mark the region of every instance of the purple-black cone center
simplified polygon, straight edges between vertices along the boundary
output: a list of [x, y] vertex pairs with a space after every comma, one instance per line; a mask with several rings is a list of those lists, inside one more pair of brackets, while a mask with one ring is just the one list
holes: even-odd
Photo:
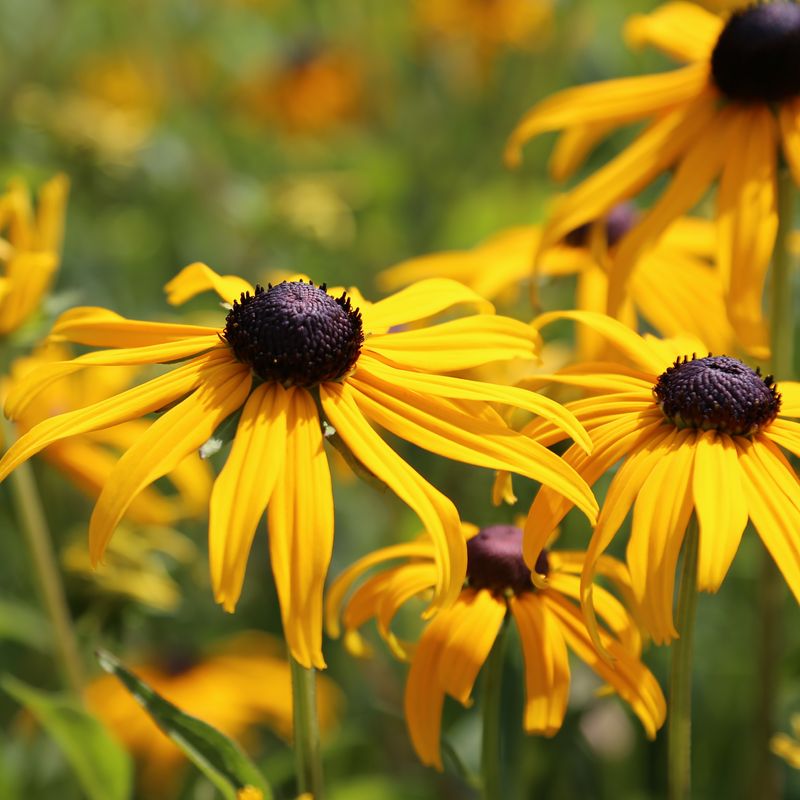
[[[605, 231], [607, 246], [612, 247], [617, 244], [628, 231], [638, 222], [639, 212], [631, 203], [623, 202], [612, 207], [605, 219]], [[571, 247], [586, 247], [589, 243], [591, 227], [592, 223], [586, 223], [568, 233], [564, 238], [564, 242]]]
[[[494, 525], [482, 529], [467, 542], [467, 574], [469, 586], [476, 589], [487, 589], [494, 594], [503, 594], [509, 590], [515, 594], [532, 590], [531, 571], [524, 561], [522, 551], [522, 541], [523, 533], [520, 528], [509, 525]], [[547, 575], [549, 570], [547, 554], [543, 549], [537, 560], [535, 568], [537, 573]]]
[[778, 102], [800, 95], [800, 5], [789, 2], [773, 2], [753, 5], [732, 15], [721, 33], [712, 53], [711, 64], [713, 80], [722, 93], [732, 100], [746, 101]]
[[309, 387], [325, 381], [336, 381], [350, 372], [357, 361], [364, 339], [361, 316], [345, 293], [336, 299], [327, 293], [325, 287], [298, 281], [286, 282], [264, 289], [257, 285], [254, 296], [244, 292], [227, 315], [223, 336], [239, 361], [250, 366], [255, 374], [265, 381], [276, 381], [287, 387], [293, 385]]
[[725, 356], [710, 356], [697, 359], [694, 355], [690, 358], [679, 359], [660, 376], [653, 389], [654, 396], [665, 416], [679, 428], [691, 427], [706, 430], [717, 430], [732, 435], [752, 435], [774, 420], [780, 408], [781, 399], [771, 375], [762, 378], [759, 370], [754, 370], [736, 359]]

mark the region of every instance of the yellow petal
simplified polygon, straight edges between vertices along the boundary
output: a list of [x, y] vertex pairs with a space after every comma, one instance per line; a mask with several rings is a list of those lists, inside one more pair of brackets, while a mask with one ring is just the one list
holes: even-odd
[[61, 314], [54, 324], [50, 337], [56, 341], [64, 340], [90, 346], [127, 348], [148, 346], [180, 341], [196, 336], [213, 337], [219, 334], [219, 329], [201, 326], [143, 321], [126, 319], [112, 311], [99, 307], [77, 307]]
[[211, 578], [216, 600], [228, 611], [233, 611], [241, 593], [248, 557], [257, 525], [266, 508], [279, 474], [284, 469], [288, 394], [278, 383], [265, 383], [254, 390], [244, 406], [226, 463], [214, 484], [210, 500], [209, 533], [209, 555]]
[[238, 364], [225, 364], [204, 371], [199, 388], [182, 402], [159, 417], [137, 443], [121, 457], [109, 478], [96, 504], [89, 524], [89, 548], [93, 563], [98, 563], [116, 526], [135, 496], [144, 488], [172, 470], [187, 454], [201, 446], [228, 415], [241, 406], [247, 396], [251, 383], [250, 370]]
[[280, 603], [285, 638], [293, 657], [304, 667], [325, 668], [322, 650], [323, 587], [332, 552], [334, 527], [333, 500], [330, 475], [317, 408], [309, 392], [301, 388], [289, 389], [286, 429], [286, 453], [283, 468], [279, 473], [268, 510], [270, 558]]
[[345, 384], [328, 384], [320, 386], [320, 396], [326, 418], [332, 425], [356, 458], [382, 481], [417, 514], [433, 542], [433, 550], [437, 571], [437, 582], [431, 608], [435, 609], [451, 604], [459, 594], [466, 572], [466, 548], [457, 511], [451, 502], [429, 484], [392, 450], [370, 426], [356, 404], [351, 387]]
[[507, 317], [481, 314], [455, 320], [419, 329], [372, 336], [365, 342], [364, 353], [373, 352], [400, 366], [431, 372], [455, 372], [491, 362], [522, 358], [535, 361], [540, 340], [536, 331], [530, 326]]
[[613, 122], [622, 125], [654, 114], [688, 101], [697, 96], [708, 84], [709, 64], [696, 64], [666, 73], [604, 81], [562, 91], [540, 102], [524, 116], [510, 136], [504, 153], [507, 166], [516, 167], [521, 161], [521, 148], [527, 141], [541, 133], [588, 123]]
[[363, 375], [362, 379], [351, 378], [349, 382], [355, 391], [355, 400], [366, 416], [401, 437], [421, 447], [451, 459], [489, 468], [507, 470], [524, 475], [552, 487], [567, 497], [593, 521], [597, 510], [596, 500], [590, 489], [566, 463], [552, 452], [512, 430], [459, 412], [434, 398], [406, 390], [402, 387], [385, 383], [370, 375]]
[[762, 433], [765, 437], [773, 441], [795, 455], [800, 457], [800, 423], [793, 420], [779, 419], [774, 420]]
[[634, 14], [626, 22], [624, 32], [626, 42], [630, 47], [638, 49], [650, 45], [680, 61], [694, 62], [709, 58], [723, 27], [723, 19], [690, 2], [671, 2], [663, 4], [648, 14]]
[[495, 311], [493, 305], [463, 284], [444, 278], [431, 278], [414, 284], [362, 310], [365, 333], [383, 333], [394, 327], [430, 317], [456, 306], [466, 304], [474, 306], [481, 314], [491, 314]]
[[189, 265], [166, 284], [167, 300], [171, 305], [180, 305], [199, 294], [208, 291], [214, 291], [227, 304], [239, 299], [243, 293], [254, 294], [254, 287], [248, 282], [243, 279], [233, 275], [221, 276], [205, 264], [197, 262]]
[[695, 460], [692, 489], [699, 526], [698, 588], [703, 591], [717, 591], [723, 580], [736, 553], [749, 516], [740, 478], [741, 473], [735, 444], [730, 436], [713, 431], [699, 433], [695, 447]]
[[0, 462], [0, 482], [21, 463], [51, 444], [65, 438], [121, 423], [161, 409], [189, 393], [207, 379], [208, 369], [219, 366], [219, 359], [201, 356], [188, 363], [150, 381], [90, 406], [43, 420], [28, 431], [10, 447]]
[[778, 386], [778, 390], [781, 395], [781, 402], [780, 415], [788, 417], [800, 417], [800, 382], [790, 381], [781, 381]]
[[573, 125], [565, 129], [556, 141], [548, 165], [549, 172], [553, 179], [560, 182], [567, 180], [580, 166], [599, 141], [612, 132], [619, 124], [618, 120], [614, 119]]
[[547, 610], [539, 594], [530, 593], [510, 598], [510, 608], [518, 627], [525, 665], [525, 690], [524, 727], [527, 732], [553, 736], [561, 727], [566, 710], [570, 684], [570, 670], [566, 645], [557, 621]]

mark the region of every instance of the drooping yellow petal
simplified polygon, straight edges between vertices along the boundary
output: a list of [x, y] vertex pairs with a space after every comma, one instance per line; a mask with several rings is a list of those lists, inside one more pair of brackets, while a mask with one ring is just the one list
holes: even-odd
[[722, 18], [705, 10], [694, 3], [686, 2], [670, 2], [663, 4], [648, 14], [634, 14], [626, 22], [624, 30], [626, 43], [632, 48], [639, 49], [647, 45], [653, 46], [680, 61], [692, 62], [710, 58], [711, 52], [723, 27]]
[[0, 482], [21, 463], [51, 444], [65, 438], [121, 423], [161, 409], [186, 395], [207, 380], [210, 371], [219, 367], [221, 358], [213, 356], [201, 356], [188, 363], [150, 381], [92, 405], [43, 420], [28, 431], [10, 447], [0, 462]]
[[237, 363], [228, 363], [204, 370], [202, 383], [189, 397], [159, 417], [137, 443], [122, 456], [107, 481], [94, 509], [89, 526], [89, 547], [92, 560], [95, 564], [100, 560], [109, 539], [132, 500], [142, 489], [169, 472], [187, 455], [201, 446], [227, 416], [241, 406], [247, 396], [252, 380], [248, 369]]
[[716, 252], [717, 226], [715, 221], [694, 216], [682, 216], [672, 222], [666, 229], [660, 240], [660, 250], [677, 252], [684, 256], [690, 256], [712, 262]]
[[543, 600], [549, 612], [557, 618], [563, 634], [570, 649], [617, 692], [631, 707], [642, 723], [648, 738], [655, 739], [656, 732], [663, 724], [666, 714], [666, 701], [654, 676], [643, 664], [602, 629], [599, 633], [602, 648], [610, 654], [613, 660], [613, 666], [606, 661], [594, 646], [578, 609], [562, 597], [552, 592], [545, 592]]
[[287, 391], [286, 446], [284, 468], [279, 472], [268, 510], [270, 560], [280, 603], [285, 638], [293, 657], [304, 667], [325, 668], [325, 662], [322, 654], [323, 590], [333, 546], [334, 522], [331, 480], [318, 413], [314, 400], [306, 389], [295, 387]]
[[68, 341], [89, 346], [126, 348], [150, 346], [185, 340], [195, 336], [213, 337], [219, 334], [219, 329], [202, 326], [134, 320], [130, 320], [102, 307], [77, 307], [61, 314], [54, 324], [50, 338], [55, 341]]
[[707, 64], [695, 64], [676, 70], [660, 74], [610, 80], [564, 90], [540, 102], [524, 116], [510, 136], [504, 153], [507, 166], [516, 167], [521, 161], [521, 148], [530, 139], [544, 132], [590, 123], [614, 122], [621, 125], [646, 117], [694, 99], [708, 84], [709, 68]]
[[444, 699], [444, 690], [436, 678], [440, 660], [446, 657], [446, 646], [451, 626], [457, 618], [456, 607], [440, 611], [430, 622], [421, 636], [412, 661], [405, 688], [404, 707], [406, 722], [414, 749], [422, 762], [443, 771], [440, 748], [441, 719]]
[[667, 643], [678, 635], [673, 622], [673, 594], [677, 562], [687, 525], [693, 510], [692, 469], [696, 431], [684, 430], [671, 435], [665, 446], [659, 450], [659, 458], [642, 484], [635, 501], [631, 533], [627, 549], [627, 561], [630, 571], [633, 590], [647, 629], [657, 644]]
[[610, 543], [627, 515], [647, 477], [669, 449], [676, 432], [672, 426], [661, 425], [650, 429], [647, 438], [643, 438], [635, 451], [631, 453], [612, 480], [588, 548], [581, 580], [581, 603], [589, 633], [598, 650], [603, 651], [596, 620], [592, 598], [596, 563]]
[[800, 185], [800, 98], [795, 97], [784, 100], [778, 105], [778, 117], [783, 148], [783, 152], [790, 169], [795, 184]]
[[402, 387], [421, 394], [454, 399], [486, 401], [500, 403], [525, 410], [550, 421], [563, 430], [577, 443], [587, 450], [591, 450], [591, 441], [583, 428], [565, 407], [549, 398], [523, 389], [440, 375], [423, 375], [406, 370], [399, 370], [364, 354], [359, 361], [359, 370], [355, 377], [359, 377], [366, 373], [380, 379], [382, 388], [388, 392], [391, 386]]
[[221, 276], [205, 264], [197, 262], [187, 266], [165, 285], [168, 302], [173, 305], [180, 305], [199, 294], [208, 291], [214, 291], [227, 304], [239, 299], [242, 294], [247, 292], [254, 294], [254, 288], [248, 281], [233, 275]]
[[502, 361], [518, 358], [536, 360], [540, 341], [538, 334], [531, 326], [507, 317], [481, 314], [454, 320], [420, 329], [377, 335], [368, 338], [363, 349], [364, 353], [372, 352], [404, 367], [430, 372], [455, 372], [495, 361]]
[[728, 153], [737, 151], [727, 149], [727, 135], [734, 116], [730, 107], [721, 111], [700, 130], [680, 162], [667, 187], [657, 201], [634, 227], [623, 238], [611, 263], [609, 275], [608, 313], [615, 316], [628, 292], [628, 281], [640, 258], [655, 246], [659, 237], [670, 223], [695, 205], [707, 190], [721, 169]]
[[698, 590], [716, 592], [723, 580], [738, 549], [748, 518], [748, 510], [740, 479], [741, 470], [734, 441], [729, 435], [713, 431], [705, 431], [697, 436], [692, 490], [699, 527]]
[[565, 129], [556, 141], [548, 163], [548, 169], [552, 178], [559, 182], [566, 181], [580, 166], [599, 141], [620, 125], [617, 119], [612, 119], [573, 125]]
[[653, 123], [627, 148], [568, 193], [559, 198], [542, 234], [541, 246], [542, 250], [561, 240], [571, 231], [606, 214], [614, 205], [635, 195], [690, 150], [699, 135], [707, 126], [716, 113], [716, 106], [710, 89], [693, 101], [675, 109]]
[[5, 277], [8, 281], [0, 309], [0, 334], [5, 334], [17, 329], [36, 310], [49, 286], [59, 263], [58, 255], [53, 252], [37, 252], [21, 251], [12, 255], [5, 266]]
[[470, 696], [479, 671], [489, 655], [506, 613], [505, 601], [495, 597], [487, 590], [464, 589], [453, 608], [452, 620], [445, 649], [446, 657], [439, 659], [436, 678], [445, 692], [466, 706], [471, 702]]
[[391, 328], [434, 316], [455, 306], [466, 304], [473, 306], [482, 314], [492, 314], [495, 306], [460, 282], [443, 278], [430, 278], [418, 282], [382, 300], [362, 309], [365, 333], [385, 333]]
[[588, 486], [563, 460], [536, 442], [526, 439], [515, 431], [460, 412], [436, 399], [392, 385], [367, 374], [360, 380], [352, 377], [349, 382], [355, 391], [354, 398], [366, 416], [401, 437], [421, 447], [451, 459], [489, 468], [515, 472], [552, 487], [566, 496], [593, 521], [597, 510], [596, 500]]
[[516, 384], [521, 387], [536, 390], [552, 382], [562, 385], [582, 387], [587, 393], [621, 396], [626, 393], [630, 394], [639, 393], [641, 397], [649, 394], [657, 375], [630, 368], [624, 365], [607, 362], [589, 362], [566, 366], [555, 373], [540, 373], [525, 377]]
[[248, 557], [257, 525], [267, 506], [279, 474], [284, 469], [288, 394], [278, 383], [265, 383], [254, 390], [244, 406], [229, 455], [211, 493], [209, 524], [209, 555], [211, 578], [216, 600], [228, 611], [233, 611], [241, 593]]
[[777, 158], [777, 129], [771, 109], [767, 105], [754, 104], [737, 108], [735, 119], [738, 124], [731, 127], [730, 152], [736, 156], [727, 158], [717, 197], [717, 216], [719, 228], [717, 261], [727, 289], [728, 310], [731, 322], [744, 347], [756, 358], [767, 358], [769, 351], [769, 334], [762, 310], [762, 298], [765, 278], [772, 254], [778, 227], [776, 170]]
[[561, 728], [566, 710], [570, 683], [570, 671], [566, 644], [556, 619], [548, 613], [539, 594], [529, 593], [512, 597], [508, 603], [518, 628], [524, 658], [526, 695], [523, 724], [526, 732], [552, 736]]
[[5, 413], [10, 419], [17, 419], [35, 396], [61, 378], [90, 366], [108, 366], [165, 363], [191, 357], [206, 351], [218, 351], [220, 360], [234, 360], [229, 350], [216, 336], [202, 337], [202, 336], [176, 342], [135, 348], [98, 351], [80, 356], [69, 361], [47, 363], [25, 375], [15, 382], [6, 400]]
[[534, 320], [533, 324], [536, 328], [541, 329], [553, 322], [564, 319], [570, 319], [590, 327], [606, 338], [608, 342], [647, 374], [658, 375], [663, 370], [664, 366], [660, 359], [656, 359], [641, 337], [633, 330], [619, 321], [604, 314], [587, 311], [571, 310], [573, 311], [555, 311], [542, 314]]
[[320, 386], [320, 396], [325, 416], [357, 459], [398, 495], [418, 516], [433, 541], [433, 550], [437, 571], [437, 582], [431, 608], [433, 610], [452, 603], [459, 594], [466, 572], [466, 548], [457, 511], [450, 501], [429, 484], [389, 447], [371, 427], [356, 404], [352, 388], [346, 384], [325, 383]]
[[787, 420], [778, 418], [773, 421], [761, 434], [800, 458], [800, 423], [794, 420]]
[[797, 478], [790, 466], [775, 447], [764, 438], [757, 437], [751, 442], [737, 436], [736, 443], [741, 471], [741, 481], [750, 516], [758, 533], [796, 599], [800, 604], [800, 540], [797, 533], [800, 529], [800, 491]]

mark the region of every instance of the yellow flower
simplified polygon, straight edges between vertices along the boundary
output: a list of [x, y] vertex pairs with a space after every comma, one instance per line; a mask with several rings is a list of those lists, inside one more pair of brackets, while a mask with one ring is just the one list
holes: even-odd
[[794, 737], [784, 733], [775, 734], [770, 741], [770, 748], [774, 753], [782, 758], [792, 767], [796, 769], [800, 769], [800, 723], [800, 714], [793, 714], [790, 721]]
[[68, 181], [65, 175], [57, 175], [41, 187], [37, 211], [33, 210], [29, 193], [24, 183], [19, 180], [12, 181], [0, 199], [0, 336], [8, 334], [20, 327], [37, 309], [59, 265], [63, 233]]
[[[121, 424], [56, 441], [42, 451], [42, 457], [90, 497], [97, 498], [121, 453], [133, 445], [149, 427], [145, 421], [130, 420]], [[48, 418], [101, 402], [129, 388], [140, 376], [141, 368], [121, 367], [115, 371], [97, 370], [69, 373], [49, 384], [45, 390], [30, 399], [14, 421], [20, 436]], [[168, 477], [177, 490], [175, 495], [167, 495], [153, 487], [147, 487], [133, 499], [125, 514], [129, 520], [144, 525], [167, 525], [185, 517], [199, 517], [205, 513], [212, 481], [209, 466], [195, 453], [191, 453], [170, 472]], [[63, 345], [51, 344], [32, 355], [12, 362], [10, 378], [0, 382], [0, 396], [5, 397], [14, 385], [27, 379], [37, 368], [69, 359], [73, 353]]]
[[[591, 484], [622, 460], [622, 467], [614, 474], [588, 549], [582, 577], [582, 603], [592, 625], [592, 583], [596, 561], [608, 546], [632, 507], [634, 520], [626, 554], [635, 595], [645, 626], [657, 642], [667, 642], [676, 636], [672, 612], [675, 567], [687, 525], [694, 512], [699, 524], [698, 590], [714, 592], [719, 588], [738, 549], [745, 526], [750, 519], [796, 598], [800, 601], [800, 482], [781, 449], [800, 455], [800, 423], [785, 417], [800, 417], [800, 383], [782, 382], [777, 386], [736, 359], [723, 356], [696, 357], [706, 351], [698, 341], [643, 338], [615, 320], [599, 314], [578, 311], [546, 313], [538, 321], [539, 328], [557, 319], [572, 319], [593, 327], [632, 362], [633, 368], [607, 363], [582, 363], [556, 374], [529, 379], [532, 386], [551, 381], [583, 388], [593, 396], [567, 404], [591, 434], [594, 448], [590, 457], [570, 447], [563, 457]], [[525, 560], [532, 568], [539, 552], [570, 506], [543, 486], [531, 506], [525, 528]], [[548, 446], [564, 438], [558, 431], [534, 422], [524, 432]]]
[[[331, 636], [340, 635], [340, 616], [348, 648], [357, 656], [368, 652], [357, 630], [372, 618], [395, 654], [411, 661], [405, 693], [405, 715], [413, 746], [422, 761], [441, 770], [440, 733], [443, 700], [447, 693], [466, 706], [470, 705], [473, 686], [508, 613], [514, 618], [519, 632], [525, 664], [526, 698], [523, 721], [526, 732], [553, 736], [561, 727], [566, 709], [570, 683], [568, 647], [631, 705], [651, 739], [664, 720], [666, 709], [663, 695], [654, 677], [640, 661], [641, 639], [636, 625], [624, 606], [604, 588], [596, 587], [598, 610], [606, 626], [598, 630], [603, 644], [615, 657], [614, 667], [608, 665], [592, 643], [578, 607], [579, 575], [585, 554], [574, 551], [542, 551], [536, 563], [538, 573], [547, 575], [547, 588], [537, 589], [531, 582], [531, 571], [522, 558], [522, 530], [513, 526], [499, 525], [478, 529], [464, 525], [468, 551], [467, 581], [454, 606], [440, 612], [426, 627], [415, 647], [401, 641], [391, 632], [391, 623], [401, 605], [431, 589], [436, 578], [431, 545], [422, 540], [381, 549], [355, 563], [333, 583], [327, 595], [326, 624]], [[627, 572], [622, 564], [606, 556], [599, 569], [624, 589], [628, 586]], [[364, 580], [345, 604], [345, 599], [355, 583], [376, 565], [384, 569]], [[402, 560], [400, 566], [387, 563]]]
[[594, 145], [614, 128], [648, 118], [654, 120], [627, 149], [558, 201], [541, 240], [546, 247], [582, 224], [601, 216], [617, 203], [639, 192], [663, 171], [674, 170], [669, 186], [640, 222], [620, 244], [610, 276], [608, 312], [617, 314], [638, 254], [650, 246], [669, 222], [696, 204], [719, 175], [716, 213], [720, 228], [716, 258], [725, 282], [729, 315], [738, 336], [755, 357], [764, 358], [768, 352], [768, 333], [762, 315], [762, 288], [777, 233], [776, 173], [781, 147], [795, 182], [800, 184], [800, 59], [797, 38], [800, 33], [800, 5], [784, 2], [760, 3], [723, 19], [689, 2], [674, 2], [663, 5], [650, 14], [632, 16], [625, 30], [629, 42], [636, 46], [651, 44], [687, 65], [673, 72], [608, 81], [564, 91], [535, 106], [518, 125], [508, 144], [507, 161], [517, 163], [523, 143], [540, 132], [563, 129], [551, 166], [556, 177], [565, 178], [579, 165]]
[[[619, 204], [601, 220], [568, 233], [563, 240], [540, 251], [541, 227], [522, 226], [501, 231], [471, 250], [455, 250], [413, 258], [391, 267], [379, 275], [378, 282], [383, 289], [395, 289], [426, 277], [444, 277], [458, 280], [490, 300], [513, 293], [537, 275], [547, 278], [578, 275], [575, 302], [580, 310], [605, 311], [609, 272], [620, 241], [638, 219], [638, 213], [628, 204]], [[722, 287], [718, 272], [711, 265], [715, 244], [716, 225], [697, 217], [682, 217], [669, 224], [652, 249], [641, 257], [629, 282], [630, 305], [624, 309], [623, 318], [633, 324], [637, 312], [656, 330], [667, 336], [687, 333], [697, 336], [715, 351], [732, 350], [734, 336], [726, 315]], [[598, 337], [591, 332], [580, 330], [578, 334], [578, 351], [583, 359], [598, 355]], [[538, 258], [534, 275], [534, 257], [538, 250]]]
[[313, 284], [297, 281], [262, 289], [234, 276], [221, 277], [203, 264], [187, 266], [167, 287], [172, 303], [213, 288], [227, 302], [235, 300], [223, 326], [217, 328], [128, 320], [101, 308], [78, 308], [60, 317], [53, 334], [85, 345], [113, 347], [44, 367], [17, 384], [6, 404], [6, 412], [15, 419], [36, 392], [57, 378], [91, 365], [126, 365], [186, 360], [163, 375], [106, 400], [41, 422], [14, 444], [0, 462], [0, 480], [23, 461], [57, 440], [110, 426], [169, 407], [127, 450], [110, 474], [94, 510], [89, 527], [90, 553], [96, 562], [133, 498], [208, 440], [224, 420], [240, 412], [232, 448], [211, 493], [209, 535], [211, 578], [217, 601], [232, 612], [241, 592], [248, 555], [259, 519], [267, 509], [271, 558], [287, 641], [299, 664], [322, 666], [322, 593], [333, 542], [333, 499], [324, 439], [333, 432], [357, 461], [413, 509], [434, 539], [439, 571], [432, 611], [456, 599], [462, 581], [466, 556], [456, 508], [400, 458], [371, 427], [370, 421], [421, 447], [453, 459], [493, 469], [506, 469], [560, 489], [592, 519], [598, 506], [588, 486], [553, 453], [508, 429], [490, 403], [500, 402], [546, 416], [588, 447], [588, 437], [569, 412], [554, 401], [524, 390], [445, 376], [441, 371], [464, 369], [495, 360], [534, 357], [539, 336], [530, 326], [491, 313], [475, 314], [422, 328], [380, 333], [466, 303], [492, 312], [491, 305], [460, 284], [443, 280], [423, 282], [358, 311], [344, 292], [338, 299]]
[[[174, 651], [134, 666], [133, 671], [156, 691], [184, 712], [202, 720], [237, 741], [256, 724], [265, 724], [288, 742], [292, 735], [292, 697], [290, 669], [278, 641], [262, 633], [247, 632], [230, 640], [209, 654], [199, 657], [189, 651]], [[137, 760], [140, 767], [140, 778], [148, 796], [167, 794], [177, 788], [175, 784], [185, 759], [181, 751], [156, 725], [114, 675], [103, 675], [91, 683], [85, 691], [87, 704], [91, 711], [103, 721]], [[342, 699], [337, 687], [323, 676], [319, 678], [317, 698], [320, 726], [323, 732], [330, 731], [335, 725]]]

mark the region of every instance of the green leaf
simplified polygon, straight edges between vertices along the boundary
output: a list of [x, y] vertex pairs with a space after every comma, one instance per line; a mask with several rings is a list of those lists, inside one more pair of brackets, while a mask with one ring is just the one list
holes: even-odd
[[266, 800], [272, 797], [266, 781], [252, 762], [235, 742], [206, 723], [183, 712], [160, 695], [126, 668], [110, 653], [98, 650], [97, 657], [102, 668], [117, 677], [162, 730], [180, 747], [187, 756], [228, 799], [236, 800], [237, 790], [250, 786], [260, 790]]
[[73, 769], [89, 800], [128, 800], [131, 794], [132, 780], [132, 767], [128, 754], [112, 737], [100, 721], [89, 714], [71, 696], [51, 694], [33, 688], [9, 675], [4, 675], [0, 680], [0, 687], [31, 712], [52, 738], [57, 742]]
[[14, 640], [29, 646], [41, 652], [47, 652], [51, 650], [52, 635], [49, 621], [38, 612], [24, 604], [7, 601], [0, 601], [0, 639]]

